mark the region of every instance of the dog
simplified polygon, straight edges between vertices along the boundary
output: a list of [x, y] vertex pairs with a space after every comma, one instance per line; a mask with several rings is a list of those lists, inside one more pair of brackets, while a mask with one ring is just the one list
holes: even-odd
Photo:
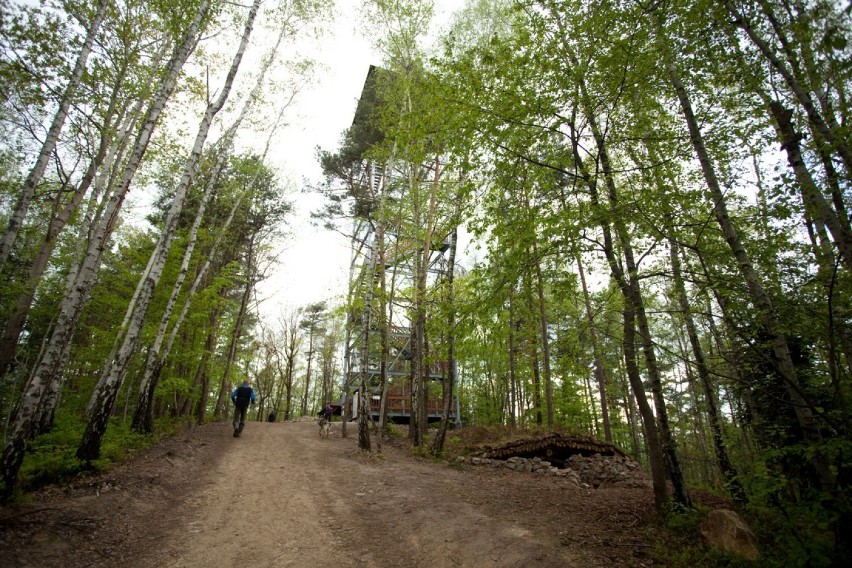
[[330, 431], [330, 423], [326, 418], [322, 418], [318, 421], [319, 427], [319, 435], [321, 439], [325, 439], [329, 437]]

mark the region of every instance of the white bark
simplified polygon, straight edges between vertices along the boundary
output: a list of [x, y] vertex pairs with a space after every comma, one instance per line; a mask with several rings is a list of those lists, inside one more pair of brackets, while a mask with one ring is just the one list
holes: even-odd
[[[208, 203], [220, 174], [230, 154], [235, 134], [261, 94], [266, 75], [276, 58], [279, 47], [288, 30], [282, 26], [275, 44], [269, 51], [264, 59], [255, 84], [245, 101], [241, 113], [227, 131], [222, 140], [220, 154], [205, 188], [205, 192], [189, 234], [188, 242], [177, 278], [165, 310], [154, 342], [148, 352], [139, 389], [139, 398], [132, 426], [137, 430], [151, 431], [151, 405], [159, 374], [170, 352], [179, 330], [189, 311], [190, 305], [215, 256], [223, 237], [227, 232], [246, 193], [239, 196], [235, 202], [224, 225], [219, 228], [215, 242], [208, 254], [207, 259], [192, 284], [180, 313], [172, 328], [164, 349], [163, 344], [170, 320], [189, 267], [190, 262], [197, 240], [197, 235]], [[274, 135], [288, 106], [284, 105], [280, 110], [277, 120], [271, 129], [263, 152], [260, 158], [260, 163], [264, 162]], [[250, 191], [254, 184], [254, 179], [247, 186], [246, 192]]]
[[74, 96], [86, 67], [98, 31], [105, 18], [109, 4], [108, 0], [99, 0], [97, 11], [86, 32], [86, 37], [77, 57], [73, 71], [60, 100], [59, 105], [35, 163], [24, 183], [14, 211], [9, 219], [8, 226], [0, 243], [0, 270], [5, 265], [27, 213], [36, 186], [42, 178], [46, 169], [49, 159], [56, 146]]
[[91, 417], [78, 450], [78, 457], [85, 459], [95, 459], [99, 454], [100, 440], [106, 428], [107, 422], [127, 370], [127, 366], [137, 347], [149, 305], [166, 263], [186, 197], [214, 118], [224, 105], [228, 98], [249, 41], [261, 0], [255, 0], [247, 18], [242, 38], [233, 59], [222, 90], [218, 98], [209, 104], [200, 124], [192, 149], [183, 169], [181, 179], [175, 191], [175, 197], [168, 213], [162, 233], [149, 262], [151, 269], [148, 275], [140, 280], [138, 300], [128, 308], [132, 313], [122, 345], [116, 354], [107, 361], [89, 403]]
[[32, 380], [21, 402], [12, 432], [4, 450], [0, 466], [7, 488], [11, 488], [15, 483], [26, 449], [27, 436], [37, 412], [45, 389], [55, 377], [61, 375], [79, 318], [96, 279], [101, 257], [112, 231], [126, 194], [144, 155], [159, 117], [176, 85], [179, 72], [197, 44], [202, 23], [210, 9], [210, 0], [201, 0], [197, 14], [174, 52], [157, 90], [149, 106], [118, 186], [113, 193], [105, 209], [103, 217], [94, 232], [70, 293], [63, 299], [54, 329], [42, 358], [34, 371]]

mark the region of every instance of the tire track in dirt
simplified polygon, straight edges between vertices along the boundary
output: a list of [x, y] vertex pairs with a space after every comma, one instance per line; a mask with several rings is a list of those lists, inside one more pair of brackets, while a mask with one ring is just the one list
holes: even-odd
[[[175, 505], [175, 510], [181, 510], [173, 531], [152, 558], [144, 560], [144, 566], [186, 568], [201, 566], [306, 566], [306, 561], [337, 564], [337, 553], [342, 544], [325, 520], [320, 496], [311, 490], [311, 478], [316, 474], [319, 451], [306, 442], [308, 423], [248, 423], [241, 436], [223, 444], [224, 455], [213, 470], [201, 473], [203, 488]], [[227, 436], [231, 431], [227, 425], [215, 425], [221, 429], [227, 428]]]
[[198, 428], [186, 439], [170, 438], [129, 462], [103, 474], [41, 491], [32, 502], [0, 510], [0, 567], [78, 568], [301, 567], [316, 565], [351, 568], [483, 568], [581, 566], [585, 568], [648, 565], [650, 490], [621, 488], [594, 491], [579, 489], [563, 479], [489, 468], [451, 467], [412, 455], [403, 439], [385, 441], [382, 456], [357, 450], [357, 429], [353, 423], [347, 440], [340, 437], [341, 424], [335, 422], [330, 439], [320, 439], [314, 420], [284, 423], [249, 422], [240, 438], [234, 438], [229, 423], [210, 423]]
[[357, 450], [354, 430], [346, 441], [340, 437], [338, 422], [330, 439], [320, 440], [314, 422], [287, 423], [248, 423], [241, 437], [231, 439], [215, 468], [203, 474], [201, 488], [174, 507], [183, 511], [172, 533], [142, 565], [149, 567], [240, 566], [299, 567], [311, 564], [373, 568], [427, 567], [432, 568], [527, 566], [566, 566], [576, 559], [566, 548], [549, 541], [549, 536], [524, 525], [524, 520], [500, 515], [500, 511], [479, 511], [478, 499], [469, 502], [463, 493], [471, 478], [470, 474], [397, 453], [388, 461]]

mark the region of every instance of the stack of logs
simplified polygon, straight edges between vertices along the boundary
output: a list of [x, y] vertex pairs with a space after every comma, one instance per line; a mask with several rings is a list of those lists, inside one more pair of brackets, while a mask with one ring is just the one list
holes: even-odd
[[620, 455], [604, 456], [597, 454], [587, 457], [576, 454], [567, 459], [564, 468], [557, 468], [549, 462], [538, 457], [528, 458], [514, 456], [505, 460], [479, 457], [466, 458], [460, 456], [457, 461], [477, 466], [485, 466], [493, 468], [505, 468], [513, 471], [526, 472], [563, 478], [579, 488], [628, 487], [651, 487], [650, 478], [638, 463], [629, 458]]
[[489, 448], [481, 452], [479, 456], [484, 458], [499, 459], [506, 459], [513, 456], [529, 457], [547, 455], [547, 459], [552, 462], [558, 460], [563, 461], [571, 455], [579, 454], [587, 456], [598, 454], [605, 456], [615, 455], [627, 458], [626, 454], [613, 444], [608, 442], [604, 442], [591, 438], [564, 435], [557, 433], [551, 433], [544, 436], [522, 439], [507, 443], [495, 448]]

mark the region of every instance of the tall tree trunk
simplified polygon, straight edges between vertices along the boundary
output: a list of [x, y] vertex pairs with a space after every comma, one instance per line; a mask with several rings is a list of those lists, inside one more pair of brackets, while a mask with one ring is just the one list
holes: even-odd
[[513, 302], [514, 298], [514, 285], [510, 293], [509, 301], [508, 342], [509, 356], [510, 390], [510, 426], [516, 426], [516, 416], [519, 411], [519, 400], [516, 357], [517, 355], [516, 339], [515, 337], [516, 327]]
[[622, 291], [630, 296], [636, 319], [636, 325], [642, 346], [659, 426], [659, 435], [668, 466], [668, 473], [673, 485], [675, 500], [684, 507], [689, 508], [691, 504], [675, 442], [668, 419], [668, 412], [662, 386], [662, 380], [657, 361], [654, 344], [644, 305], [644, 300], [638, 277], [638, 266], [635, 260], [630, 235], [624, 224], [623, 217], [616, 188], [613, 170], [603, 133], [598, 125], [595, 113], [585, 86], [585, 82], [580, 80], [580, 89], [585, 110], [597, 148], [599, 161], [603, 171], [612, 217], [612, 224], [622, 250], [626, 271], [621, 275], [627, 279]]
[[585, 310], [589, 328], [589, 336], [593, 347], [594, 365], [594, 371], [599, 391], [602, 421], [603, 422], [605, 441], [612, 442], [612, 434], [608, 411], [606, 387], [607, 381], [607, 373], [601, 352], [601, 348], [597, 336], [596, 327], [589, 294], [586, 282], [581, 256], [577, 253], [576, 258], [584, 301]]
[[[581, 109], [589, 123], [597, 148], [597, 157], [602, 167], [610, 205], [609, 212], [603, 210], [596, 181], [592, 178], [583, 162], [579, 149], [580, 142], [576, 132], [572, 133], [572, 153], [581, 177], [589, 190], [593, 208], [604, 235], [604, 251], [611, 273], [617, 284], [625, 302], [624, 315], [624, 340], [625, 360], [630, 380], [643, 422], [649, 453], [657, 511], [663, 512], [668, 506], [668, 490], [663, 472], [667, 469], [674, 488], [676, 500], [685, 507], [690, 507], [690, 501], [667, 420], [667, 414], [651, 338], [637, 278], [637, 268], [633, 259], [631, 244], [621, 219], [622, 212], [618, 208], [614, 177], [603, 133], [597, 123], [598, 112], [587, 90], [585, 79], [579, 75], [578, 82]], [[637, 319], [656, 408], [660, 422], [659, 427], [647, 403], [635, 359], [635, 338]], [[579, 63], [560, 14], [555, 13], [560, 31], [560, 39], [573, 66], [579, 68]], [[622, 267], [616, 255], [612, 235], [612, 223], [615, 224], [616, 235], [623, 250], [626, 266]]]
[[639, 431], [639, 427], [637, 421], [637, 410], [634, 396], [632, 392], [626, 370], [626, 366], [624, 362], [623, 344], [619, 356], [619, 369], [618, 376], [620, 377], [624, 394], [624, 407], [630, 428], [631, 444], [633, 455], [638, 462], [641, 455], [640, 445], [638, 437]]
[[802, 135], [796, 133], [791, 122], [792, 112], [776, 101], [771, 101], [770, 107], [778, 128], [778, 132], [781, 139], [782, 149], [786, 151], [788, 162], [796, 177], [802, 197], [802, 201], [809, 216], [819, 220], [830, 232], [834, 243], [847, 269], [852, 271], [852, 232], [847, 225], [842, 222], [834, 209], [830, 206], [817, 186], [809, 171], [802, 155], [799, 145]]
[[780, 74], [805, 112], [812, 127], [841, 158], [845, 166], [847, 180], [852, 181], [852, 152], [842, 132], [838, 132], [828, 124], [812, 100], [809, 90], [802, 85], [795, 75], [783, 62], [760, 35], [748, 19], [736, 9], [730, 0], [724, 0], [725, 7], [734, 19], [734, 24], [742, 29], [769, 62], [774, 70]]
[[[689, 130], [690, 139], [699, 161], [714, 204], [714, 214], [750, 293], [751, 298], [761, 315], [762, 326], [770, 338], [774, 356], [774, 364], [785, 385], [786, 391], [806, 441], [818, 450], [812, 463], [824, 488], [833, 491], [836, 481], [827, 459], [818, 448], [822, 439], [812, 405], [806, 400], [796, 374], [785, 335], [782, 330], [777, 314], [769, 296], [740, 238], [739, 233], [728, 213], [726, 201], [693, 111], [691, 101], [680, 79], [678, 71], [673, 62], [669, 60], [666, 64], [670, 81], [676, 93]], [[664, 31], [654, 15], [654, 20], [661, 38]]]
[[244, 331], [245, 321], [248, 311], [248, 305], [254, 286], [254, 241], [252, 236], [249, 241], [248, 261], [246, 282], [241, 299], [239, 312], [231, 334], [228, 351], [222, 378], [220, 383], [215, 412], [216, 419], [227, 419], [228, 411], [228, 397], [231, 391], [230, 377], [232, 368], [235, 362], [238, 345]]
[[[203, 266], [196, 276], [185, 299], [181, 312], [173, 325], [166, 344], [162, 346], [171, 316], [186, 274], [195, 239], [194, 231], [197, 227], [193, 227], [178, 278], [175, 283], [169, 301], [161, 319], [160, 328], [153, 344], [148, 350], [132, 425], [133, 430], [142, 433], [153, 433], [153, 401], [154, 393], [167, 358], [170, 353], [177, 335], [188, 313], [192, 302], [211, 265], [219, 246], [229, 227], [241, 202], [240, 197], [235, 202], [211, 249]], [[209, 384], [202, 394], [208, 394]], [[203, 217], [202, 207], [199, 211]]]
[[458, 229], [454, 226], [451, 235], [446, 283], [446, 298], [448, 313], [446, 338], [447, 346], [447, 366], [442, 383], [442, 405], [441, 420], [432, 445], [431, 452], [434, 456], [442, 453], [448, 426], [454, 392], [453, 388], [456, 380], [455, 359], [455, 332], [454, 279], [454, 270], [458, 233]]
[[76, 454], [80, 460], [96, 460], [100, 454], [100, 445], [131, 358], [136, 351], [148, 310], [166, 263], [177, 228], [178, 221], [213, 120], [227, 100], [251, 35], [254, 22], [261, 0], [255, 0], [249, 12], [241, 40], [233, 59], [222, 90], [216, 100], [209, 104], [200, 124], [190, 155], [186, 162], [159, 240], [152, 255], [152, 270], [140, 283], [144, 285], [139, 299], [133, 308], [133, 315], [125, 334], [122, 346], [115, 357], [107, 361], [89, 404], [91, 415]]
[[[542, 380], [541, 375], [541, 368], [539, 362], [539, 343], [536, 337], [538, 333], [533, 329], [530, 333], [531, 337], [525, 338], [529, 341], [530, 357], [530, 367], [532, 378], [532, 401], [535, 413], [535, 423], [541, 426], [544, 422], [544, 418], [541, 391]], [[523, 278], [524, 294], [524, 298], [526, 301], [526, 307], [530, 315], [537, 313], [533, 303], [533, 292], [530, 274], [525, 273]]]
[[623, 348], [626, 371], [639, 411], [643, 423], [644, 439], [648, 449], [649, 458], [656, 509], [659, 514], [665, 514], [669, 507], [669, 495], [666, 479], [664, 456], [664, 451], [661, 444], [655, 417], [646, 396], [636, 360], [636, 342], [634, 322], [635, 317], [632, 305], [626, 301], [623, 313], [624, 317], [623, 328]]
[[670, 258], [672, 269], [673, 283], [695, 362], [695, 366], [702, 386], [708, 417], [713, 435], [714, 447], [718, 466], [725, 480], [725, 485], [734, 500], [743, 505], [747, 501], [745, 493], [737, 472], [730, 460], [722, 432], [718, 411], [716, 405], [716, 395], [699, 337], [687, 296], [681, 268], [679, 253], [679, 245], [674, 239], [670, 239]]
[[[271, 67], [286, 29], [282, 28], [279, 34], [277, 43], [265, 57], [254, 86], [244, 102], [241, 112], [222, 137], [216, 162], [206, 183], [204, 195], [200, 203], [188, 238], [177, 280], [174, 284], [154, 342], [147, 355], [132, 427], [136, 432], [149, 433], [153, 432], [153, 395], [159, 380], [160, 373], [170, 352], [176, 335], [189, 311], [190, 304], [209, 267], [243, 200], [253, 187], [257, 174], [235, 201], [225, 222], [217, 231], [216, 239], [202, 268], [197, 275], [186, 297], [182, 311], [173, 326], [169, 341], [161, 352], [162, 346], [171, 317], [188, 270], [189, 264], [197, 242], [197, 234], [205, 214], [207, 205], [213, 194], [222, 170], [230, 156], [236, 132], [260, 96], [267, 71]], [[285, 110], [283, 106], [271, 130], [258, 162], [262, 163], [268, 153], [272, 138]]]
[[552, 378], [550, 360], [550, 347], [549, 340], [548, 325], [545, 308], [544, 286], [540, 259], [537, 245], [534, 241], [533, 246], [533, 255], [536, 280], [536, 288], [538, 303], [538, 312], [541, 337], [544, 380], [545, 388], [545, 397], [547, 424], [548, 428], [552, 428], [554, 423], [553, 392]]
[[[196, 375], [196, 381], [200, 386], [198, 399], [196, 409], [196, 423], [200, 425], [205, 423], [207, 412], [207, 405], [209, 396], [210, 378], [208, 363], [209, 358], [213, 355], [215, 347], [215, 342], [219, 326], [219, 318], [221, 314], [220, 309], [212, 309], [209, 315], [209, 323], [204, 352], [199, 363]], [[153, 396], [149, 408], [153, 409]], [[152, 410], [146, 413], [153, 417]]]
[[291, 417], [292, 411], [292, 406], [293, 392], [292, 394], [294, 375], [295, 371], [294, 367], [295, 363], [295, 357], [288, 358], [285, 388], [285, 404], [284, 421], [288, 421]]
[[210, 6], [209, 0], [201, 0], [194, 18], [177, 46], [148, 109], [119, 183], [104, 211], [102, 218], [94, 232], [85, 257], [80, 266], [72, 292], [63, 299], [55, 326], [47, 347], [33, 374], [33, 378], [19, 408], [14, 429], [4, 449], [0, 467], [8, 492], [14, 489], [26, 448], [27, 436], [31, 431], [31, 426], [40, 404], [43, 393], [54, 377], [60, 376], [72, 344], [72, 337], [83, 309], [96, 279], [102, 254], [106, 247], [131, 182], [145, 153], [152, 133], [165, 104], [174, 90], [179, 72], [197, 44], [202, 22], [206, 19]]
[[590, 408], [592, 416], [592, 421], [590, 427], [588, 428], [589, 434], [596, 437], [600, 437], [600, 424], [597, 415], [597, 405], [595, 402], [591, 386], [591, 383], [587, 374], [584, 374], [583, 379], [583, 385], [585, 393], [585, 401]]
[[[390, 312], [388, 305], [387, 274], [387, 244], [385, 230], [387, 220], [386, 177], [387, 166], [381, 168], [381, 175], [378, 180], [379, 185], [376, 189], [379, 205], [379, 214], [376, 223], [376, 236], [378, 260], [378, 275], [380, 294], [379, 311], [381, 318], [379, 325], [381, 347], [380, 368], [380, 378], [381, 388], [378, 424], [377, 448], [380, 453], [382, 440], [387, 436], [387, 408], [389, 387], [388, 366], [390, 355], [390, 328], [391, 323]], [[370, 177], [375, 180], [375, 175]]]
[[[430, 188], [428, 209], [426, 213], [425, 226], [421, 250], [417, 252], [414, 275], [415, 280], [414, 323], [414, 331], [413, 336], [416, 340], [414, 347], [412, 395], [412, 410], [410, 428], [410, 436], [414, 445], [418, 447], [423, 446], [427, 419], [425, 412], [427, 405], [426, 381], [430, 370], [426, 362], [428, 358], [426, 332], [426, 286], [432, 251], [432, 239], [434, 234], [437, 199], [441, 173], [441, 162], [437, 156], [434, 161], [434, 175]], [[414, 218], [415, 226], [420, 223], [419, 205], [415, 205], [417, 211]], [[419, 199], [419, 192], [413, 192], [416, 203]], [[414, 188], [419, 182], [411, 180]]]
[[[6, 322], [0, 340], [0, 376], [3, 375], [11, 362], [38, 285], [47, 266], [60, 234], [71, 217], [78, 209], [93, 183], [97, 173], [109, 156], [118, 151], [113, 143], [115, 127], [110, 124], [101, 129], [98, 148], [75, 190], [71, 199], [63, 206], [59, 212], [51, 217], [41, 246], [30, 268], [23, 291], [18, 295], [13, 314]], [[123, 86], [126, 67], [121, 69], [114, 85], [108, 108], [104, 115], [104, 122], [108, 124], [116, 117], [119, 91]], [[59, 205], [62, 192], [58, 192], [55, 202]], [[122, 118], [120, 113], [115, 122], [121, 122]]]
[[301, 415], [304, 416], [308, 414], [307, 407], [308, 402], [313, 358], [314, 350], [313, 346], [314, 338], [314, 329], [312, 326], [309, 332], [309, 337], [307, 366], [306, 373], [304, 391], [301, 403]]
[[87, 66], [87, 62], [92, 50], [95, 39], [110, 7], [110, 2], [106, 0], [99, 0], [96, 11], [86, 31], [86, 35], [78, 53], [75, 64], [63, 93], [59, 101], [59, 105], [50, 126], [35, 163], [24, 182], [0, 244], [0, 273], [4, 269], [25, 218], [36, 187], [44, 175], [51, 155], [54, 151], [75, 95]]
[[624, 329], [623, 348], [628, 377], [638, 405], [649, 453], [649, 460], [655, 497], [655, 505], [659, 513], [666, 511], [669, 505], [669, 495], [666, 483], [666, 461], [670, 469], [672, 464], [668, 458], [661, 440], [655, 417], [648, 404], [646, 396], [635, 358], [636, 313], [635, 296], [615, 250], [609, 218], [610, 213], [603, 210], [596, 181], [590, 175], [579, 152], [579, 141], [575, 136], [572, 141], [574, 161], [581, 177], [589, 190], [593, 211], [600, 225], [604, 240], [603, 251], [610, 269], [611, 276], [618, 286], [625, 304], [624, 311]]
[[369, 263], [365, 277], [366, 295], [364, 309], [362, 316], [363, 341], [361, 347], [360, 375], [358, 405], [358, 418], [359, 450], [366, 452], [371, 452], [371, 443], [369, 430], [370, 412], [370, 396], [368, 392], [369, 354], [370, 343], [369, 339], [372, 322], [372, 315], [376, 274], [377, 253], [371, 245], [368, 249], [370, 256]]

